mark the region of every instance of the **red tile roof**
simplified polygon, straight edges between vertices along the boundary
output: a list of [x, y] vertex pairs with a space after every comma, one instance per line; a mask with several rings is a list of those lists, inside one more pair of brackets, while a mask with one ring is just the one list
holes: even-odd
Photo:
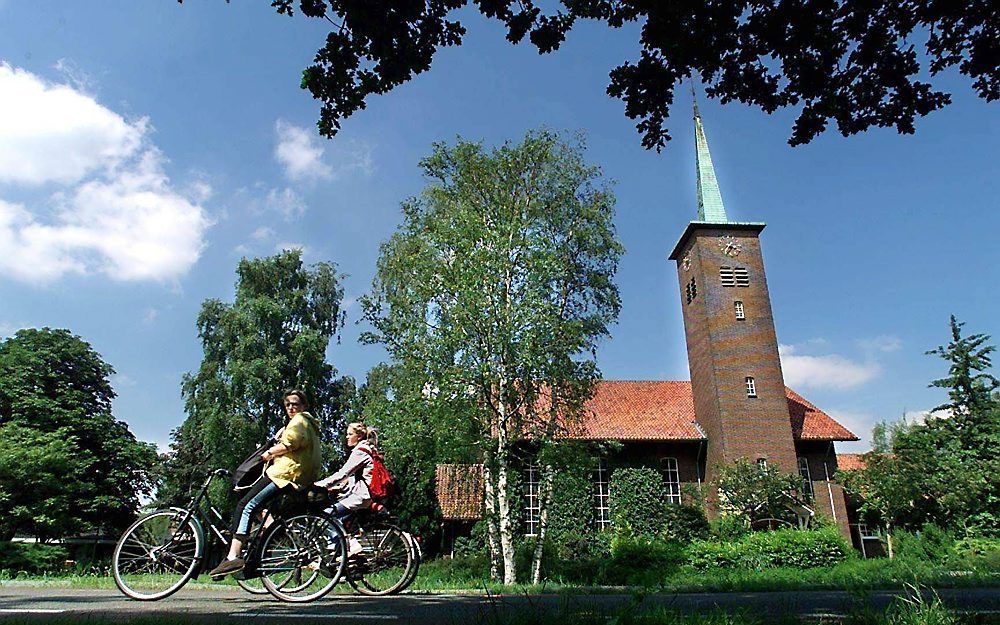
[[[587, 404], [582, 422], [572, 426], [566, 438], [588, 440], [703, 440], [705, 436], [696, 420], [690, 381], [626, 381], [604, 380], [597, 383], [594, 396]], [[788, 398], [793, 434], [797, 440], [843, 441], [858, 440], [856, 436], [815, 406], [790, 389], [785, 388]]]
[[786, 387], [786, 394], [788, 398], [793, 434], [796, 439], [805, 440], [838, 441], [855, 441], [860, 439], [831, 417], [794, 391]]
[[439, 464], [436, 468], [436, 496], [442, 511], [443, 518], [451, 520], [477, 520], [482, 518], [482, 507], [484, 499], [484, 482], [482, 465]]
[[865, 454], [844, 454], [838, 453], [836, 457], [837, 459], [837, 466], [839, 470], [845, 471], [865, 469], [866, 465]]

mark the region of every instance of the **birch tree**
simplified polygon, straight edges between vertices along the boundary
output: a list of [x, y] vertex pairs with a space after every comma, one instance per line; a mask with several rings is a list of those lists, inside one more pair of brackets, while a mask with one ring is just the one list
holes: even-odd
[[419, 165], [429, 182], [420, 195], [402, 204], [403, 220], [397, 232], [382, 247], [371, 294], [362, 299], [363, 311], [372, 328], [362, 340], [384, 345], [393, 360], [425, 371], [427, 395], [435, 401], [455, 404], [448, 413], [466, 421], [443, 426], [471, 431], [486, 475], [486, 516], [493, 574], [507, 584], [516, 583], [514, 560], [517, 509], [513, 509], [518, 454], [528, 440], [534, 446], [554, 437], [576, 417], [599, 375], [595, 360], [597, 346], [620, 311], [620, 298], [613, 280], [622, 251], [612, 224], [614, 197], [598, 168], [585, 162], [582, 141], [569, 141], [549, 131], [529, 132], [522, 141], [487, 150], [482, 144], [459, 139], [454, 145], [439, 143]]

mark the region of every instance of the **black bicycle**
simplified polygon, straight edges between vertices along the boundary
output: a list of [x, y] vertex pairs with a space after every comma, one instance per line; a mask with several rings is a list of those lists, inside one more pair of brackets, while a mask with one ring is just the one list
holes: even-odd
[[[124, 594], [134, 599], [147, 601], [163, 599], [175, 593], [193, 578], [219, 561], [221, 550], [212, 547], [229, 543], [229, 537], [222, 515], [209, 499], [208, 490], [214, 478], [230, 476], [229, 470], [219, 469], [209, 473], [186, 507], [156, 510], [141, 517], [126, 530], [117, 543], [113, 554], [112, 569], [115, 583]], [[304, 498], [293, 495], [279, 502], [251, 532], [247, 542], [245, 559], [247, 563], [240, 585], [253, 593], [255, 584], [251, 580], [259, 578], [267, 592], [284, 601], [309, 602], [324, 596], [339, 582], [347, 567], [347, 545], [344, 529], [336, 520], [310, 510]]]

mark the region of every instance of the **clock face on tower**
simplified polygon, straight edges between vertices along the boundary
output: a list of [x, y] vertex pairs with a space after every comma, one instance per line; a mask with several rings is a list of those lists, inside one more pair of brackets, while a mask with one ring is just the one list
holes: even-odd
[[726, 255], [734, 258], [740, 254], [743, 250], [742, 245], [737, 240], [737, 239], [731, 236], [723, 236], [719, 238], [719, 247], [721, 252]]

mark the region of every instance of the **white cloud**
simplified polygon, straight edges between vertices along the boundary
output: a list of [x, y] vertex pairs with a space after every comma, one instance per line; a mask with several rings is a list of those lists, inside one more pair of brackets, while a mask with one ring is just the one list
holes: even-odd
[[836, 354], [818, 355], [803, 355], [797, 353], [797, 347], [792, 345], [779, 345], [779, 352], [784, 378], [787, 385], [794, 388], [823, 388], [843, 390], [859, 386], [875, 378], [881, 371], [880, 364], [873, 362], [858, 362]]
[[252, 240], [258, 241], [262, 241], [266, 239], [274, 238], [276, 234], [274, 230], [268, 227], [262, 226], [253, 231], [250, 236]]
[[850, 431], [859, 437], [859, 441], [838, 442], [836, 446], [838, 451], [850, 453], [867, 451], [871, 449], [871, 434], [875, 423], [882, 420], [869, 413], [835, 409], [824, 410], [835, 420], [843, 425]]
[[0, 249], [18, 251], [0, 256], [0, 274], [27, 282], [48, 282], [69, 274], [101, 273], [122, 281], [175, 279], [187, 272], [199, 257], [204, 246], [204, 234], [211, 223], [200, 203], [212, 193], [209, 184], [199, 180], [186, 193], [175, 190], [164, 170], [166, 158], [149, 140], [146, 120], [132, 123], [67, 85], [51, 85], [29, 72], [0, 64], [0, 170], [0, 181], [29, 186], [55, 182], [62, 188], [29, 206], [0, 200]]
[[55, 62], [54, 69], [61, 74], [71, 83], [75, 90], [84, 94], [92, 94], [95, 90], [97, 82], [91, 75], [70, 59], [64, 58], [60, 58]]
[[101, 105], [91, 97], [67, 85], [49, 84], [30, 72], [0, 62], [0, 156], [0, 183], [35, 185], [51, 182], [66, 184], [76, 182], [88, 174], [113, 168], [140, 150], [149, 126], [145, 118], [131, 122]]
[[322, 160], [324, 149], [315, 133], [305, 128], [299, 127], [280, 119], [275, 123], [275, 130], [278, 140], [275, 150], [275, 156], [285, 169], [286, 176], [294, 181], [299, 181], [313, 179], [330, 179], [333, 174], [332, 168]]
[[950, 409], [945, 409], [936, 411], [927, 410], [907, 411], [904, 415], [904, 421], [908, 424], [922, 424], [931, 419], [945, 419], [950, 418], [954, 415]]
[[900, 338], [892, 335], [881, 335], [867, 339], [861, 339], [857, 341], [858, 346], [866, 351], [873, 352], [885, 352], [885, 353], [898, 351], [902, 346], [902, 342]]
[[275, 149], [275, 156], [284, 168], [285, 176], [294, 182], [328, 180], [351, 175], [371, 175], [374, 169], [371, 145], [361, 142], [340, 140], [329, 144], [330, 152], [314, 130], [299, 127], [280, 119], [274, 124], [278, 142]]
[[143, 325], [147, 326], [151, 325], [155, 322], [159, 315], [159, 311], [155, 308], [150, 307], [146, 309], [143, 315], [142, 321]]
[[277, 212], [283, 216], [286, 221], [292, 221], [302, 216], [305, 212], [307, 207], [304, 201], [293, 189], [287, 187], [280, 190], [275, 188], [270, 189], [265, 200], [265, 207], [269, 210]]

